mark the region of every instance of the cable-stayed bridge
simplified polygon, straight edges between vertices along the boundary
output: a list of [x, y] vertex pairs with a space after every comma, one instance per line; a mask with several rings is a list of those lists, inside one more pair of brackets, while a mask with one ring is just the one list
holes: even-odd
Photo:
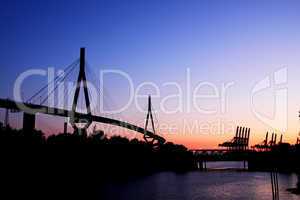
[[[65, 76], [56, 76], [52, 82], [60, 83], [64, 81], [68, 75], [72, 72], [79, 63], [79, 72], [76, 84], [76, 87], [73, 99], [72, 108], [70, 109], [65, 109], [48, 106], [43, 104], [48, 101], [49, 95], [52, 95], [59, 86], [58, 84], [54, 85], [53, 90], [47, 93], [46, 98], [40, 99], [40, 103], [33, 103], [30, 101], [38, 96], [47, 89], [50, 83], [43, 87], [25, 102], [19, 102], [7, 99], [0, 99], [0, 108], [4, 108], [11, 111], [18, 112], [23, 112], [23, 128], [25, 132], [30, 132], [35, 128], [36, 114], [44, 114], [69, 118], [75, 134], [86, 134], [86, 129], [90, 126], [92, 122], [97, 122], [122, 127], [142, 134], [146, 142], [155, 145], [161, 144], [165, 143], [165, 139], [162, 137], [156, 134], [153, 118], [152, 111], [151, 97], [148, 98], [148, 109], [145, 126], [144, 128], [138, 126], [127, 122], [107, 117], [92, 114], [91, 108], [91, 104], [89, 96], [89, 90], [87, 82], [85, 69], [86, 65], [85, 54], [85, 48], [80, 48], [80, 58], [66, 68]], [[78, 103], [80, 91], [81, 88], [83, 88], [86, 112], [87, 113], [77, 112], [76, 110]], [[152, 127], [152, 131], [148, 130], [148, 124]], [[79, 124], [84, 124], [84, 126], [80, 126]]]

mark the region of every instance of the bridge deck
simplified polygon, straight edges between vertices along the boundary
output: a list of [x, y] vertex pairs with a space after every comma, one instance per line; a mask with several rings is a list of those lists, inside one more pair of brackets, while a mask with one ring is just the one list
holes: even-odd
[[[191, 149], [191, 151], [196, 153], [197, 151], [197, 153], [208, 152], [238, 152], [238, 150], [234, 149]], [[252, 150], [247, 149], [246, 150], [242, 150], [239, 152], [249, 152]]]
[[233, 150], [225, 149], [191, 149], [191, 151], [196, 152], [220, 152], [231, 151]]

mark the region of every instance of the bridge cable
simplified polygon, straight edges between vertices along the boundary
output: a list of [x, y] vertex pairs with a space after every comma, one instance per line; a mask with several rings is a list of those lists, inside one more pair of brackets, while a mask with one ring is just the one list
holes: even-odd
[[[67, 72], [68, 74], [68, 71], [64, 72], [60, 74], [59, 74], [57, 78], [58, 78], [54, 83], [54, 85], [59, 84], [59, 81], [64, 77]], [[43, 90], [45, 91], [41, 92], [40, 97], [40, 102], [39, 102], [41, 105], [42, 101], [42, 97], [44, 97], [48, 94], [46, 93], [50, 91], [46, 90]], [[35, 100], [32, 101], [35, 102]], [[75, 66], [77, 66], [76, 64]]]
[[160, 125], [159, 124], [158, 117], [156, 113], [156, 111], [153, 106], [154, 105], [151, 105], [152, 109], [152, 114], [153, 112], [156, 123], [156, 127], [155, 128], [158, 133], [159, 131]]
[[[106, 94], [106, 97], [102, 99], [105, 101], [103, 103], [110, 109], [115, 106], [116, 106], [116, 104], [112, 97], [110, 96], [108, 91], [107, 91], [105, 87], [103, 87], [103, 91], [102, 92], [100, 88], [96, 83], [95, 86], [97, 90], [98, 94], [99, 92], [99, 98], [102, 93], [102, 95]], [[91, 65], [87, 62], [87, 67], [86, 65], [87, 72], [91, 74], [91, 78], [97, 83], [97, 79], [92, 71], [92, 69]], [[116, 116], [112, 114], [113, 118], [117, 118]], [[124, 118], [120, 112], [119, 114], [120, 114], [122, 119], [122, 117]], [[100, 113], [100, 108], [99, 106], [99, 115]], [[112, 104], [112, 107], [109, 105]], [[108, 98], [108, 102], [107, 100]]]
[[[103, 95], [103, 106], [107, 107], [109, 110], [113, 110], [113, 108], [117, 105], [114, 100], [110, 95], [107, 89], [103, 86], [101, 90], [97, 83], [98, 83], [97, 78], [95, 74], [96, 74], [90, 64], [86, 61], [86, 66], [87, 78], [91, 78], [95, 85], [93, 85], [96, 89], [97, 95], [99, 95], [99, 97], [96, 102], [99, 100], [99, 104], [96, 105], [96, 111], [98, 111], [98, 115], [122, 121], [127, 121], [123, 114], [121, 113], [118, 114], [121, 116], [114, 115], [116, 114], [111, 114], [107, 112], [105, 113], [101, 113], [101, 95]], [[94, 99], [92, 98], [91, 98], [92, 100]], [[105, 93], [105, 98], [104, 96]]]
[[72, 69], [70, 70], [65, 74], [63, 74], [65, 75], [59, 78], [61, 79], [57, 80], [57, 83], [52, 91], [48, 94], [47, 94], [46, 98], [44, 98], [41, 102], [41, 104], [45, 103], [47, 100], [49, 96], [49, 95], [53, 94], [58, 87], [59, 87], [60, 83], [62, 83], [71, 73], [75, 68], [77, 65], [74, 65]]
[[[43, 87], [30, 98], [26, 101], [28, 102], [32, 101], [34, 102], [37, 100], [33, 100], [39, 95], [41, 96], [39, 97], [42, 98], [47, 92], [47, 90], [45, 90], [48, 86], [54, 82], [55, 85], [56, 83], [64, 74], [65, 73], [62, 73], [58, 75], [51, 81]], [[70, 65], [66, 68], [63, 70], [66, 71], [68, 70], [80, 61], [78, 59], [75, 61]], [[40, 101], [42, 100], [40, 99]]]
[[58, 80], [58, 83], [54, 88], [46, 97], [46, 99], [45, 97], [41, 103], [41, 105], [47, 101], [49, 96], [49, 95], [53, 94], [58, 87], [60, 82], [61, 84], [75, 68], [77, 65], [75, 65], [71, 68], [72, 69], [68, 71], [70, 72], [66, 73], [63, 77], [62, 76], [60, 80]]
[[70, 92], [71, 94], [71, 90], [68, 90], [68, 88], [64, 88], [64, 98], [65, 96], [63, 104], [63, 109], [68, 110], [68, 109], [69, 108], [65, 106], [67, 105], [68, 106], [69, 99], [70, 95], [71, 96]]
[[[52, 81], [48, 83], [34, 94], [34, 95], [30, 97], [27, 101], [28, 102], [32, 101], [37, 95], [42, 94], [40, 93], [48, 87], [48, 86], [54, 82], [55, 82], [60, 78], [63, 73], [58, 75], [52, 80]], [[72, 67], [73, 67], [73, 66], [78, 64], [79, 60], [80, 59], [76, 59], [76, 60], [64, 69], [64, 71], [70, 70], [68, 69]]]

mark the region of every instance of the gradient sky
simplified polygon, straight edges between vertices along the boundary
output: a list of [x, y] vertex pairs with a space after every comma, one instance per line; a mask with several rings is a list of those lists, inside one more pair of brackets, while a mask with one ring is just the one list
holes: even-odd
[[[178, 90], [173, 87], [163, 87], [164, 82], [175, 81], [180, 84], [184, 93], [186, 93], [186, 71], [189, 67], [191, 74], [191, 88], [206, 80], [219, 88], [225, 83], [233, 82], [233, 86], [228, 89], [227, 98], [227, 110], [221, 113], [218, 101], [214, 99], [201, 102], [203, 108], [217, 108], [217, 114], [202, 114], [193, 110], [189, 113], [186, 109], [175, 114], [165, 114], [158, 108], [162, 99], [153, 99], [153, 105], [158, 111], [157, 115], [159, 123], [177, 127], [172, 131], [162, 131], [167, 140], [186, 145], [191, 148], [214, 147], [219, 143], [232, 137], [235, 127], [239, 125], [250, 127], [252, 131], [251, 144], [261, 142], [264, 138], [265, 132], [274, 128], [256, 117], [251, 106], [251, 91], [257, 83], [268, 76], [272, 77], [276, 71], [283, 68], [287, 69], [287, 83], [280, 87], [288, 89], [287, 101], [288, 129], [284, 133], [284, 140], [294, 143], [298, 134], [299, 124], [297, 113], [300, 108], [299, 78], [300, 72], [300, 1], [245, 0], [209, 1], [202, 0], [188, 1], [173, 0], [167, 1], [116, 0], [105, 1], [53, 0], [49, 1], [27, 0], [0, 0], [0, 50], [1, 54], [0, 58], [0, 94], [2, 98], [11, 97], [14, 83], [19, 74], [31, 68], [46, 69], [51, 66], [61, 70], [79, 56], [79, 48], [83, 46], [87, 48], [87, 59], [95, 72], [101, 69], [117, 69], [128, 73], [133, 80], [135, 88], [144, 81], [151, 81], [158, 85], [163, 97]], [[105, 88], [117, 105], [122, 105], [128, 97], [128, 88], [124, 80], [113, 77], [105, 82]], [[271, 87], [255, 98], [256, 109], [268, 116], [272, 114], [275, 102], [273, 97], [277, 88]], [[198, 129], [183, 131], [184, 124], [192, 124], [196, 121], [204, 126], [216, 126], [220, 122], [227, 128], [223, 133], [202, 131]], [[142, 125], [145, 115], [136, 111], [133, 105], [121, 115], [127, 120]], [[27, 98], [43, 85], [39, 80], [33, 80], [24, 88]], [[53, 128], [53, 119], [44, 118], [39, 126]], [[174, 108], [178, 102], [172, 100], [167, 104], [169, 108]], [[185, 94], [183, 104], [187, 106], [188, 102]], [[145, 89], [145, 93], [152, 93], [152, 89]], [[208, 94], [210, 90], [206, 88], [202, 92]], [[273, 130], [280, 134], [280, 130]], [[3, 120], [3, 112], [0, 119]]]

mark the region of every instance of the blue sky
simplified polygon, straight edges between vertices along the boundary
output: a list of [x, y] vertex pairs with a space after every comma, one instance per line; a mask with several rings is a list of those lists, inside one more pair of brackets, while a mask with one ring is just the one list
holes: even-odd
[[[297, 89], [299, 84], [298, 77], [299, 72], [300, 38], [300, 2], [295, 0], [287, 1], [255, 0], [226, 0], [213, 1], [198, 0], [142, 1], [138, 0], [126, 1], [104, 1], [54, 0], [50, 1], [26, 0], [1, 0], [0, 9], [0, 53], [1, 78], [0, 91], [0, 97], [12, 96], [12, 88], [17, 75], [28, 69], [54, 67], [61, 69], [78, 57], [80, 47], [86, 47], [88, 60], [95, 71], [102, 69], [118, 69], [126, 72], [133, 77], [135, 86], [144, 81], [152, 81], [158, 84], [168, 81], [178, 81], [184, 85], [186, 68], [190, 68], [192, 75], [192, 86], [201, 81], [209, 81], [216, 84], [232, 81], [236, 83], [230, 96], [230, 110], [227, 116], [218, 116], [243, 123], [258, 126], [260, 131], [269, 128], [251, 120], [251, 111], [245, 109], [245, 115], [238, 112], [248, 106], [248, 94], [255, 83], [282, 66], [288, 66], [289, 74], [289, 102], [290, 108], [289, 115], [294, 116], [300, 106], [300, 100]], [[106, 88], [117, 103], [126, 92], [126, 88], [122, 88], [122, 83], [114, 80], [107, 83]], [[295, 137], [297, 121], [293, 119], [290, 132], [290, 138]], [[31, 93], [37, 89], [40, 83], [34, 82], [25, 90]], [[182, 140], [174, 138], [177, 143]]]

